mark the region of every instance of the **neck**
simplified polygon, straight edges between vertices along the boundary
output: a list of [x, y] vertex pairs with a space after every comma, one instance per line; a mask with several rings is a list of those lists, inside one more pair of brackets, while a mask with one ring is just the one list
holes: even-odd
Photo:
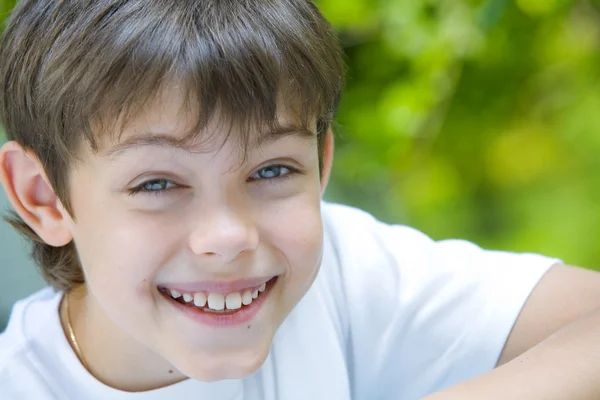
[[[119, 390], [133, 392], [145, 391], [167, 386], [187, 378], [180, 373], [165, 360], [150, 349], [134, 339], [116, 325], [105, 313], [101, 306], [96, 302], [83, 285], [81, 285], [68, 294], [69, 308], [71, 327], [88, 370], [96, 379], [109, 386]], [[61, 309], [61, 322], [68, 339], [68, 323], [69, 319], [64, 305]]]

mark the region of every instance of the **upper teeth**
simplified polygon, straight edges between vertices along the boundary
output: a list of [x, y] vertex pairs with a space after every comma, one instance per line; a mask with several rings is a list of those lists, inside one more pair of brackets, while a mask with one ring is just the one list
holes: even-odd
[[194, 305], [198, 306], [199, 307], [203, 307], [205, 306], [207, 302], [207, 298], [205, 294], [201, 292], [199, 292], [194, 295]]
[[189, 303], [193, 301], [194, 305], [201, 308], [205, 308], [206, 307], [213, 310], [220, 311], [225, 309], [234, 310], [251, 304], [253, 300], [257, 298], [260, 293], [264, 292], [266, 288], [266, 284], [264, 282], [259, 288], [252, 291], [248, 289], [241, 292], [233, 292], [226, 295], [215, 292], [203, 293], [205, 292], [189, 293], [181, 293], [175, 290], [170, 290], [170, 295], [175, 299], [183, 297], [184, 302]]
[[251, 304], [253, 299], [252, 296], [251, 292], [248, 290], [247, 290], [243, 292], [241, 299], [241, 301], [243, 305], [247, 305]]
[[225, 307], [225, 298], [221, 293], [217, 293], [211, 292], [208, 296], [208, 307], [215, 310], [223, 310]]

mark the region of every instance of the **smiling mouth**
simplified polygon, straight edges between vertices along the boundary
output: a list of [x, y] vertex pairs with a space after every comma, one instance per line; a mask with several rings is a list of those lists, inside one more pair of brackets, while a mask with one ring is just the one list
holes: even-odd
[[233, 292], [225, 294], [217, 292], [194, 292], [182, 293], [178, 291], [164, 287], [158, 287], [159, 292], [170, 301], [176, 302], [193, 310], [197, 310], [214, 314], [232, 314], [245, 309], [251, 308], [252, 304], [260, 304], [277, 279], [277, 275], [273, 278], [259, 286], [250, 288], [237, 292]]

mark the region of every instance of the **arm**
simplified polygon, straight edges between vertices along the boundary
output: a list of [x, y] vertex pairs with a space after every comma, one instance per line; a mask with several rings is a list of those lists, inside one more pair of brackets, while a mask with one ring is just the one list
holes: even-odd
[[488, 373], [427, 397], [423, 400], [478, 400], [482, 399], [491, 400], [509, 399], [514, 400], [596, 400], [600, 398], [600, 309], [571, 324], [513, 360]]
[[517, 400], [572, 400], [600, 399], [600, 273], [564, 266], [555, 266], [544, 277], [533, 292], [522, 311], [505, 346], [496, 369], [488, 373], [427, 397], [426, 400], [512, 399]]

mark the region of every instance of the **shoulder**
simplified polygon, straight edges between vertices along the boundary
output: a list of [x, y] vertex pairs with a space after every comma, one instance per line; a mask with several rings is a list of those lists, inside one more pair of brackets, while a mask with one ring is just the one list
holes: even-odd
[[57, 306], [59, 300], [60, 294], [49, 288], [45, 288], [24, 299], [19, 301], [13, 306], [6, 330], [0, 334], [0, 372], [7, 362], [25, 352], [35, 338], [40, 335], [48, 319], [54, 315], [52, 309]]
[[468, 241], [455, 239], [435, 241], [425, 234], [411, 227], [402, 225], [392, 225], [379, 221], [367, 212], [349, 206], [327, 203], [323, 203], [322, 210], [325, 235], [327, 244], [332, 247], [336, 258], [344, 264], [344, 268], [359, 267], [362, 272], [370, 266], [382, 272], [382, 264], [393, 265], [394, 268], [408, 268], [419, 276], [420, 272], [437, 272], [443, 274], [449, 271], [453, 273], [468, 272], [477, 275], [488, 272], [484, 267], [491, 267], [506, 270], [521, 270], [526, 265], [541, 271], [559, 261], [535, 254], [485, 250]]
[[336, 249], [340, 256], [350, 253], [361, 253], [371, 258], [387, 258], [397, 255], [402, 255], [406, 257], [421, 256], [432, 248], [434, 242], [425, 234], [413, 228], [403, 225], [392, 225], [381, 222], [365, 211], [353, 207], [337, 204], [323, 203], [322, 209], [324, 230], [326, 238]]
[[3, 400], [24, 399], [30, 398], [31, 391], [29, 390], [30, 385], [36, 386], [36, 371], [31, 362], [31, 347], [24, 342], [18, 343], [9, 343], [5, 333], [0, 336], [0, 386]]
[[351, 358], [349, 363], [355, 370], [355, 391], [363, 396], [378, 397], [378, 390], [384, 391], [393, 388], [407, 397], [420, 398], [430, 392], [469, 378], [493, 368], [523, 304], [540, 278], [557, 260], [536, 255], [484, 250], [475, 244], [462, 240], [435, 241], [417, 230], [406, 226], [385, 224], [363, 211], [345, 206], [323, 204], [323, 215], [325, 237], [324, 266], [327, 278], [339, 284], [339, 310], [350, 331]]
[[40, 369], [37, 362], [36, 352], [46, 325], [50, 318], [57, 316], [53, 310], [57, 305], [61, 295], [48, 287], [16, 303], [13, 307], [7, 328], [0, 336], [0, 386], [2, 390], [3, 399], [25, 399], [40, 395], [44, 398], [50, 398], [46, 390], [43, 377], [40, 376]]

